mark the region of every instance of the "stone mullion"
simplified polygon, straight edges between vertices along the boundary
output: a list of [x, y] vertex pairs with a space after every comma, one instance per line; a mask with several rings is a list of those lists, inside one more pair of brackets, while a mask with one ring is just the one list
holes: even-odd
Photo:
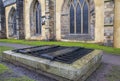
[[81, 6], [81, 34], [83, 34], [83, 8], [84, 4], [83, 6], [84, 2], [83, 1], [82, 5], [80, 2]]
[[88, 2], [86, 0], [86, 2], [88, 6], [88, 33], [90, 36], [90, 29], [91, 31], [90, 25], [91, 21], [89, 20], [91, 20], [90, 15], [91, 17], [90, 10], [90, 6]]
[[76, 22], [76, 7], [77, 7], [73, 2], [74, 7], [73, 5], [74, 9], [74, 34], [76, 34], [76, 28], [77, 30], [76, 25], [77, 27]]

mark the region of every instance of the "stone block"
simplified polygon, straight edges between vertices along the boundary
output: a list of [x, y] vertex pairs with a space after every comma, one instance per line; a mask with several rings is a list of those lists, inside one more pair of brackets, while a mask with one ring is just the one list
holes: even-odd
[[94, 50], [94, 51], [86, 55], [80, 59], [79, 59], [73, 63], [71, 64], [67, 64], [59, 62], [47, 60], [47, 59], [40, 58], [26, 55], [18, 53], [15, 53], [11, 51], [5, 51], [3, 57], [4, 58], [6, 58], [2, 60], [6, 60], [7, 58], [7, 61], [19, 65], [29, 69], [31, 69], [39, 73], [41, 73], [56, 79], [56, 80], [61, 81], [84, 81], [89, 77], [87, 76], [91, 76], [89, 75], [97, 69], [95, 68], [98, 68], [101, 62], [102, 55], [102, 51], [98, 50]]

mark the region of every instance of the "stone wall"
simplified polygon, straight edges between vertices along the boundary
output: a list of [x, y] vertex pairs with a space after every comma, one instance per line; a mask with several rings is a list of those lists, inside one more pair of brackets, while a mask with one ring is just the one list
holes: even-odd
[[49, 21], [50, 25], [49, 23], [50, 28], [50, 32], [51, 36], [50, 39], [54, 40], [55, 38], [55, 13], [56, 15], [55, 11], [55, 7], [56, 9], [55, 4], [56, 0], [50, 0], [49, 4], [50, 16], [50, 23]]
[[[11, 5], [5, 7], [5, 11], [6, 23], [6, 30], [7, 38], [11, 38], [9, 35], [10, 30], [9, 29], [9, 20], [10, 14], [13, 8], [16, 10], [16, 4], [15, 3]], [[14, 38], [14, 37], [13, 36], [13, 38]], [[15, 36], [15, 38], [16, 38], [16, 37]]]
[[[50, 39], [62, 40], [77, 41], [95, 41], [99, 42], [100, 39], [101, 41], [101, 36], [97, 33], [100, 31], [103, 29], [104, 29], [104, 42], [107, 43], [109, 41], [113, 42], [113, 27], [114, 9], [114, 2], [111, 0], [105, 0], [105, 13], [104, 17], [105, 23], [105, 28], [101, 28], [104, 26], [101, 27], [98, 15], [100, 15], [101, 14], [96, 15], [96, 13], [98, 9], [95, 9], [98, 7], [95, 7], [97, 2], [99, 3], [99, 1], [89, 0], [90, 19], [89, 24], [89, 29], [90, 33], [87, 35], [71, 35], [69, 34], [70, 28], [69, 21], [70, 23], [69, 16], [69, 10], [68, 1], [70, 0], [55, 1], [57, 0], [48, 0], [49, 2], [49, 23], [48, 25], [50, 29], [49, 31]], [[30, 19], [31, 21], [31, 15], [30, 13], [32, 9], [31, 10], [31, 6], [33, 2], [34, 1], [38, 1], [36, 0], [17, 0], [17, 2], [16, 4], [12, 4], [5, 7], [6, 9], [6, 27], [3, 23], [2, 29], [7, 31], [6, 34], [9, 34], [7, 33], [8, 31], [8, 17], [9, 11], [11, 7], [15, 7], [17, 10], [17, 24], [19, 39], [25, 39], [32, 40], [30, 39], [37, 40], [41, 40], [46, 39], [46, 30], [47, 24], [43, 25], [42, 26], [42, 34], [39, 36], [35, 36], [33, 37], [32, 38], [30, 29], [32, 26]], [[42, 10], [41, 8], [41, 11], [42, 17], [46, 15], [47, 13], [45, 9], [46, 8], [46, 4], [45, 1], [41, 0], [38, 0], [40, 2]], [[62, 4], [62, 8], [61, 5], [59, 8], [59, 3]], [[3, 6], [0, 10], [4, 10]], [[5, 19], [3, 19], [2, 22], [5, 22]], [[97, 20], [96, 20], [95, 21], [95, 17], [97, 17]], [[4, 18], [5, 16], [1, 16]], [[5, 34], [1, 36], [5, 36]], [[4, 14], [4, 11], [3, 12], [2, 14]], [[60, 14], [60, 19], [59, 17]], [[97, 21], [97, 23], [95, 22]], [[103, 5], [102, 6], [103, 8]]]
[[104, 14], [105, 16], [104, 21], [105, 19], [104, 24], [107, 25], [113, 25], [114, 15], [114, 1], [112, 0], [109, 0], [105, 1], [105, 5], [104, 3], [105, 7], [104, 5], [105, 13]]
[[[33, 4], [37, 1], [40, 3], [41, 9], [41, 15], [42, 17], [45, 16], [45, 0], [28, 0], [24, 0], [24, 26], [25, 30], [24, 28], [25, 34], [25, 39], [30, 40], [44, 40], [46, 38], [45, 29], [46, 25], [42, 25], [42, 33], [40, 35], [32, 36], [32, 33], [31, 28], [32, 28], [36, 27], [31, 23], [34, 22], [36, 21], [33, 20], [31, 19], [33, 19], [32, 16], [31, 12], [32, 12], [33, 9], [35, 4]], [[32, 20], [32, 22], [30, 21]]]
[[6, 38], [6, 31], [5, 18], [5, 8], [3, 4], [2, 0], [0, 0], [0, 38]]
[[17, 19], [17, 25], [19, 37], [19, 39], [25, 39], [25, 34], [24, 21], [23, 11], [24, 9], [23, 10], [24, 6], [24, 1], [22, 0], [18, 0], [16, 1], [17, 9], [16, 8], [17, 12], [16, 19], [17, 17], [16, 21]]
[[89, 34], [85, 35], [79, 34], [73, 34], [75, 35], [70, 34], [70, 19], [69, 15], [70, 17], [69, 12], [69, 3], [67, 0], [65, 1], [64, 2], [64, 3], [61, 10], [62, 10], [61, 13], [62, 11], [61, 16], [61, 38], [67, 40], [69, 40], [74, 41], [72, 40], [79, 41], [90, 41], [94, 40], [94, 36], [95, 32], [94, 33], [95, 29], [95, 8], [94, 1], [92, 0], [90, 0], [89, 5]]
[[6, 29], [7, 33], [6, 31], [7, 37], [8, 38], [10, 38], [12, 37], [9, 37], [9, 32], [11, 32], [9, 29], [9, 18], [11, 11], [12, 8], [14, 8], [16, 12], [16, 24], [17, 28], [16, 26], [17, 35], [18, 36], [14, 37], [11, 38], [19, 39], [25, 39], [25, 37], [24, 30], [25, 32], [24, 25], [23, 12], [23, 0], [17, 0], [16, 3], [13, 3], [9, 5], [5, 6], [6, 14], [5, 12], [6, 16]]
[[102, 55], [102, 51], [98, 50], [96, 50], [92, 51], [92, 52], [77, 60], [71, 64], [67, 64], [59, 62], [53, 61], [46, 59], [30, 56], [18, 53], [16, 53], [12, 51], [5, 51], [3, 55], [3, 60], [9, 62], [13, 63], [14, 64], [22, 66], [28, 69], [33, 70], [39, 73], [41, 73], [52, 78], [56, 79], [58, 81], [84, 81], [99, 67], [101, 63]]
[[114, 27], [113, 29], [114, 21], [114, 1], [112, 0], [105, 0], [104, 8], [105, 10], [104, 17], [105, 15], [104, 20], [104, 25], [105, 23], [104, 28], [105, 26], [104, 31], [104, 39], [105, 43], [104, 41], [105, 45], [110, 46], [112, 46], [113, 40], [113, 33]]

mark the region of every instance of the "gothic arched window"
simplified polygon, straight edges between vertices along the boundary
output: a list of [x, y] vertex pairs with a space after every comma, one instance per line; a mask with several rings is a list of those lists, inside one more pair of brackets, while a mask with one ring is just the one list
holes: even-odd
[[76, 8], [76, 33], [80, 34], [81, 32], [81, 9], [79, 3]]
[[17, 31], [16, 22], [16, 12], [15, 8], [12, 8], [9, 14], [9, 18], [8, 21], [9, 29], [8, 27], [9, 31], [9, 36], [12, 37], [17, 35]]
[[39, 2], [37, 1], [35, 5], [35, 15], [36, 27], [36, 32], [34, 33], [38, 34], [41, 34], [41, 8]]
[[88, 34], [89, 32], [88, 27], [89, 29], [89, 15], [88, 17], [89, 13], [89, 8], [88, 1], [86, 0], [72, 0], [70, 4], [70, 34]]
[[70, 33], [74, 33], [74, 9], [73, 5], [71, 5], [70, 12]]
[[38, 0], [33, 0], [32, 5], [31, 3], [30, 14], [30, 25], [31, 25], [30, 30], [31, 32], [30, 31], [31, 35], [32, 36], [37, 36], [41, 35], [42, 30], [41, 17], [41, 6]]
[[83, 9], [83, 33], [87, 34], [88, 32], [88, 22], [89, 24], [88, 19], [88, 15], [89, 11], [88, 13], [88, 7], [87, 3], [85, 3]]
[[17, 31], [16, 22], [16, 11], [13, 16], [12, 24], [13, 24], [14, 35], [17, 35]]

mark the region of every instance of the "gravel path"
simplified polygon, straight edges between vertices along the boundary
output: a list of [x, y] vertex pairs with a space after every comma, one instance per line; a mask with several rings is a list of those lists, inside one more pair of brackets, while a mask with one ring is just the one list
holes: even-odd
[[105, 77], [107, 76], [109, 72], [112, 68], [112, 65], [103, 63], [102, 64], [89, 78], [85, 81], [108, 81]]
[[22, 67], [17, 66], [9, 63], [3, 62], [3, 64], [4, 64], [10, 68], [15, 74], [12, 75], [16, 76], [14, 75], [19, 76], [26, 76], [36, 81], [57, 81], [49, 77], [45, 76], [41, 74], [39, 74], [35, 72]]
[[[112, 66], [116, 65], [114, 66], [120, 66], [120, 56], [109, 54], [108, 54], [104, 52], [103, 55], [102, 61], [102, 65], [96, 70], [98, 71], [96, 71], [89, 77], [87, 81], [107, 81], [106, 78], [105, 78], [109, 71], [111, 70]], [[5, 64], [11, 69], [19, 75], [22, 76], [20, 75], [24, 75], [30, 77], [30, 78], [35, 80], [36, 81], [55, 81], [55, 80], [41, 74], [38, 74], [34, 72], [21, 67], [16, 66], [8, 63], [3, 63]], [[4, 43], [0, 43], [0, 46], [5, 46], [12, 47], [18, 49], [18, 48], [22, 48], [31, 47], [27, 45], [14, 44]]]
[[21, 48], [32, 47], [27, 45], [16, 44], [4, 43], [0, 43], [0, 46], [4, 46], [16, 48], [17, 49]]
[[119, 65], [120, 67], [120, 55], [118, 55], [108, 54], [104, 52], [103, 55], [102, 62], [105, 63], [115, 65]]

